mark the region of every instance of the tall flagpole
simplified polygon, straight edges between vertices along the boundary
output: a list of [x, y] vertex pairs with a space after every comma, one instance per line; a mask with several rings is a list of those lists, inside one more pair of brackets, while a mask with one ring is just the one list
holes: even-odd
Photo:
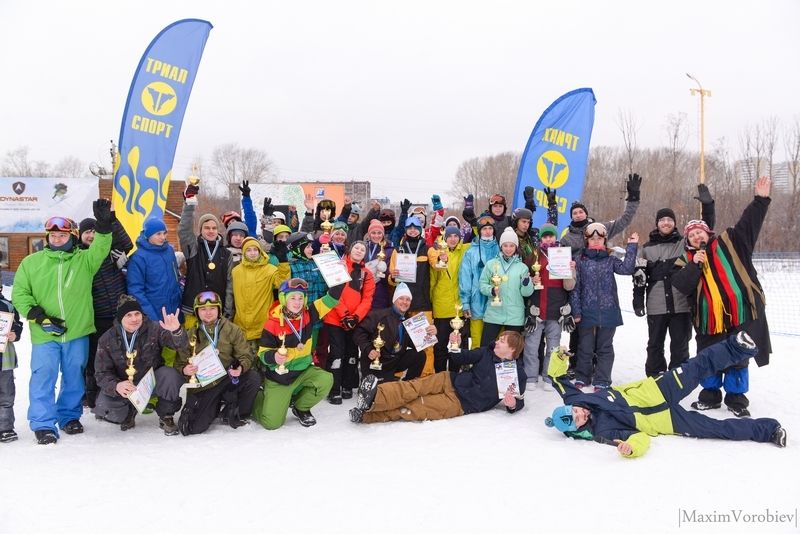
[[700, 97], [700, 175], [700, 183], [705, 184], [704, 148], [704, 99], [707, 95], [710, 98], [711, 94], [710, 90], [704, 89], [699, 81], [691, 75], [687, 73], [686, 75], [697, 84], [697, 88], [690, 88], [690, 94], [693, 96], [699, 93]]

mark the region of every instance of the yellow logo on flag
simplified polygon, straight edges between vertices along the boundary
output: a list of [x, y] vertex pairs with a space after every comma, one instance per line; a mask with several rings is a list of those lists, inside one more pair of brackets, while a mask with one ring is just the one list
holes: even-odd
[[536, 165], [537, 175], [542, 184], [547, 187], [555, 189], [561, 188], [567, 181], [569, 176], [569, 165], [565, 156], [556, 150], [547, 150], [539, 158]]
[[174, 111], [177, 105], [177, 97], [175, 91], [169, 84], [159, 81], [148, 83], [142, 92], [141, 97], [142, 104], [146, 111], [152, 115], [161, 116], [167, 115]]

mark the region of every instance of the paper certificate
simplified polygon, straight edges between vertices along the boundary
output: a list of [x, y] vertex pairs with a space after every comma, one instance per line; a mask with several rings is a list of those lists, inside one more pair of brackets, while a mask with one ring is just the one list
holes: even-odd
[[215, 349], [210, 344], [194, 356], [193, 362], [198, 368], [195, 375], [201, 387], [205, 386], [226, 375], [227, 373], [220, 360]]
[[499, 399], [503, 399], [507, 390], [511, 387], [515, 397], [519, 398], [521, 396], [518, 378], [517, 365], [517, 361], [513, 360], [508, 361], [503, 361], [495, 364], [495, 368], [498, 392]]
[[572, 274], [570, 264], [572, 260], [571, 247], [552, 247], [547, 250], [548, 266], [548, 271], [550, 279], [572, 279]]
[[396, 262], [395, 266], [399, 273], [394, 279], [398, 282], [416, 283], [417, 265], [417, 254], [401, 253], [396, 253]]
[[13, 323], [14, 317], [13, 313], [5, 312], [0, 312], [0, 353], [5, 352], [8, 341], [8, 336], [11, 331]]
[[129, 395], [128, 399], [134, 406], [137, 410], [142, 415], [152, 395], [156, 381], [152, 366], [136, 386], [136, 390]]
[[315, 254], [312, 258], [316, 264], [328, 287], [334, 287], [350, 281], [351, 277], [345, 265], [334, 250], [326, 253]]
[[438, 340], [436, 335], [432, 334], [427, 334], [425, 331], [430, 324], [427, 317], [423, 311], [402, 322], [409, 336], [418, 352], [436, 344]]

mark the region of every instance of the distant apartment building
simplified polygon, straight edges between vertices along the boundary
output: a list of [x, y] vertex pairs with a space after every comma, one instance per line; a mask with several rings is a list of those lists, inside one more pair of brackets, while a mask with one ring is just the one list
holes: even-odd
[[777, 163], [773, 163], [771, 169], [769, 161], [762, 158], [759, 160], [753, 157], [737, 161], [735, 164], [735, 173], [741, 184], [748, 186], [753, 186], [757, 178], [762, 175], [770, 175], [772, 179], [772, 184], [773, 190], [783, 192], [790, 192], [791, 188], [792, 180], [788, 161]]

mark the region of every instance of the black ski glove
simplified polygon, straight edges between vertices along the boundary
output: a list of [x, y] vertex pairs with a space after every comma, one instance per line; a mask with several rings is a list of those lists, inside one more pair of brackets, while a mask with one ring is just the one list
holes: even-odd
[[265, 197], [264, 199], [262, 212], [264, 216], [269, 217], [272, 215], [272, 208], [271, 201], [272, 201], [271, 197]]
[[408, 199], [404, 199], [400, 204], [401, 212], [401, 214], [407, 214], [409, 209], [411, 205], [411, 203]]
[[548, 204], [548, 207], [552, 207], [556, 205], [556, 189], [546, 188], [545, 187], [544, 192], [546, 196]]
[[270, 253], [275, 256], [280, 263], [284, 263], [288, 262], [288, 244], [284, 241], [274, 240], [271, 248]]
[[64, 320], [46, 315], [43, 309], [39, 306], [34, 306], [29, 311], [27, 315], [27, 319], [34, 321], [41, 326], [44, 331], [54, 336], [61, 336], [68, 330], [64, 325]]
[[112, 223], [114, 219], [113, 213], [111, 210], [111, 201], [107, 199], [99, 199], [93, 202], [93, 212], [96, 220], [95, 229], [96, 233], [109, 234], [112, 230]]
[[712, 204], [714, 203], [714, 199], [712, 197], [708, 188], [705, 184], [698, 184], [697, 188], [698, 190], [698, 196], [693, 197], [697, 200], [703, 205]]
[[249, 186], [249, 181], [247, 180], [243, 180], [241, 185], [239, 187], [242, 197], [250, 197], [251, 189]]
[[626, 201], [632, 202], [640, 200], [640, 190], [642, 178], [637, 174], [629, 174], [628, 178], [626, 183], [627, 195]]

